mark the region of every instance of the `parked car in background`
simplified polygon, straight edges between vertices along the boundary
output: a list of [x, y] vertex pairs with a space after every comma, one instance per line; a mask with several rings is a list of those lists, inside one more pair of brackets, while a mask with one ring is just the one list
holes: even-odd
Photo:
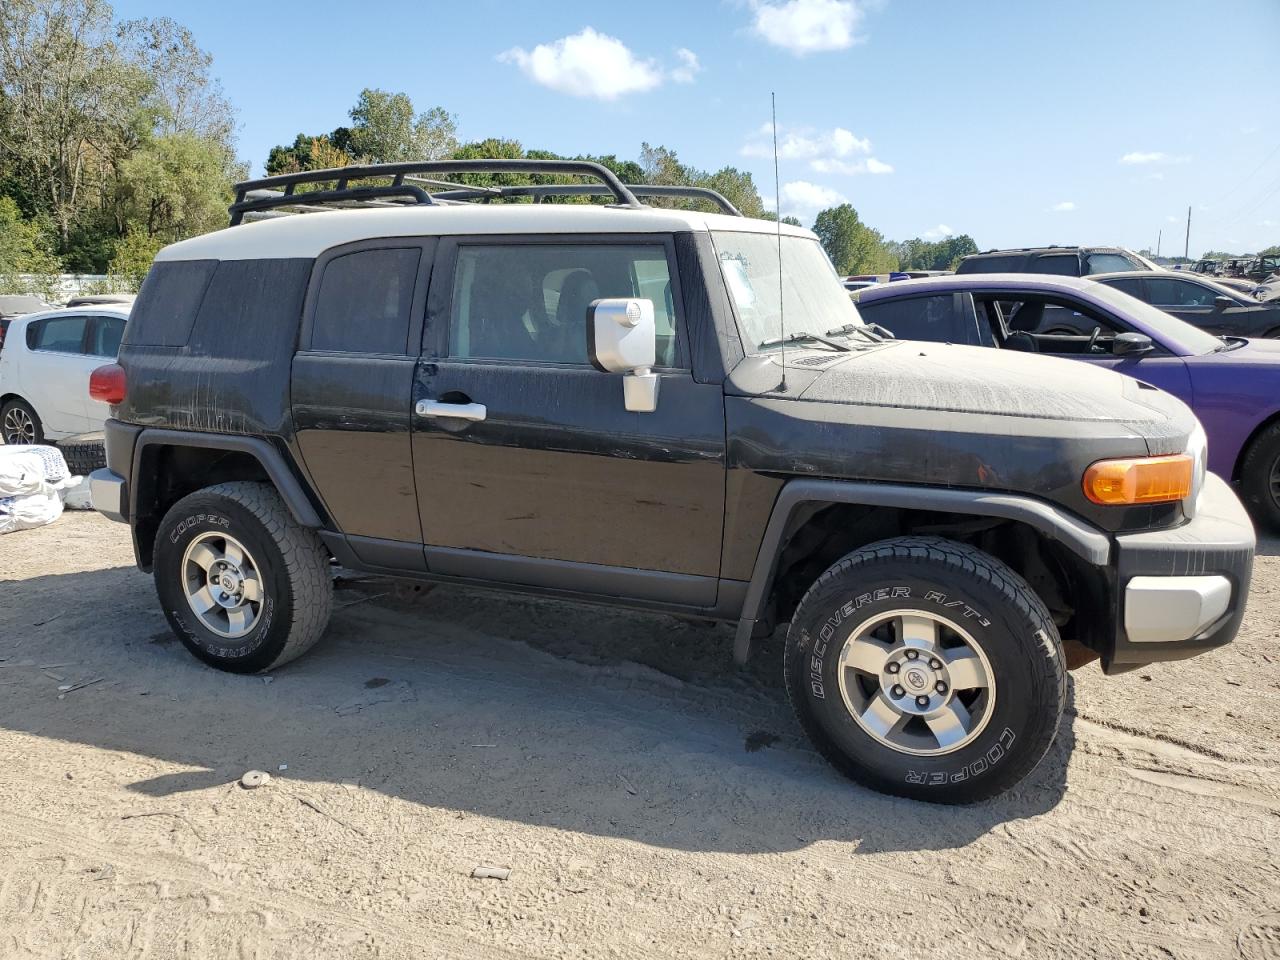
[[[1120, 290], [1215, 335], [1229, 335], [1272, 338], [1280, 337], [1280, 303], [1262, 303], [1249, 294], [1210, 278], [1197, 275], [1142, 272], [1095, 275], [1091, 279]], [[1086, 324], [1086, 329], [1072, 328], [1069, 332], [1083, 334], [1092, 332], [1092, 324]]]
[[[1176, 395], [1193, 408], [1208, 434], [1208, 469], [1237, 484], [1255, 519], [1280, 533], [1280, 341], [1216, 337], [1111, 286], [1082, 278], [1011, 275], [961, 276], [901, 282], [864, 291], [857, 307], [864, 321], [880, 324], [901, 338], [977, 345], [1064, 357], [1115, 370]], [[1039, 333], [1069, 326], [1091, 328], [1088, 333]]]
[[1222, 270], [1222, 261], [1210, 258], [1202, 258], [1189, 268], [1191, 272], [1215, 276], [1219, 275]]
[[101, 430], [110, 410], [107, 404], [90, 399], [88, 389], [91, 371], [116, 358], [129, 312], [118, 307], [94, 307], [90, 306], [42, 312], [17, 318], [10, 323], [5, 349], [0, 350], [0, 433], [5, 443], [41, 443], [61, 440]]
[[1163, 270], [1158, 265], [1136, 253], [1118, 247], [1049, 246], [987, 251], [962, 258], [956, 270], [956, 274], [999, 273], [1034, 273], [1077, 277], [1109, 272], [1139, 270]]
[[1226, 277], [1240, 278], [1244, 277], [1249, 265], [1252, 261], [1252, 257], [1237, 257], [1228, 259], [1223, 263], [1222, 270], [1222, 275]]
[[37, 297], [29, 295], [0, 295], [0, 348], [2, 348], [9, 324], [16, 317], [50, 309], [50, 306]]
[[1244, 277], [1258, 282], [1264, 281], [1275, 275], [1280, 274], [1280, 255], [1266, 255], [1256, 257], [1247, 264], [1244, 270]]
[[136, 298], [135, 294], [116, 293], [114, 294], [100, 294], [76, 296], [68, 300], [65, 307], [118, 305], [130, 309]]
[[873, 280], [845, 279], [841, 282], [847, 292], [854, 293], [866, 288], [876, 286], [880, 281]]

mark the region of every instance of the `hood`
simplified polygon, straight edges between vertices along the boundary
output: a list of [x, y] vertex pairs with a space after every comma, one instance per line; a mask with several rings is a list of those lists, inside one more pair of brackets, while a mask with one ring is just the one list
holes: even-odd
[[1245, 363], [1261, 365], [1270, 365], [1280, 363], [1280, 340], [1259, 338], [1250, 338], [1242, 345], [1234, 349], [1208, 354], [1195, 359], [1199, 360], [1226, 364], [1235, 363]]
[[1192, 415], [1182, 402], [1166, 393], [1115, 372], [1077, 361], [978, 347], [898, 340], [879, 349], [845, 355], [820, 367], [820, 373], [798, 393], [798, 399], [842, 404], [1069, 422], [1125, 423], [1144, 436], [1165, 434], [1170, 420], [1184, 420]]

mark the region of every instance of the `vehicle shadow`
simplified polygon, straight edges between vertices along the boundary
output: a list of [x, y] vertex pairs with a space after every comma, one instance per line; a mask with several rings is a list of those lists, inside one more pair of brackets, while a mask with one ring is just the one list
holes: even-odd
[[[198, 662], [174, 639], [157, 607], [150, 577], [124, 567], [85, 573], [37, 577], [0, 584], [0, 728], [136, 755], [183, 768], [120, 785], [143, 796], [171, 797], [222, 788], [255, 767], [292, 782], [355, 785], [415, 804], [683, 850], [751, 853], [789, 850], [827, 839], [854, 843], [859, 853], [962, 847], [1002, 824], [1050, 811], [1063, 797], [1075, 710], [1071, 700], [1056, 743], [1038, 769], [1012, 792], [970, 807], [944, 807], [887, 797], [851, 784], [821, 760], [800, 733], [778, 679], [779, 642], [767, 641], [748, 670], [729, 667], [732, 630], [658, 616], [452, 587], [412, 587], [379, 580], [340, 581], [331, 631], [315, 650], [270, 677], [225, 675]], [[103, 679], [60, 697], [42, 665], [55, 663], [68, 681]]]

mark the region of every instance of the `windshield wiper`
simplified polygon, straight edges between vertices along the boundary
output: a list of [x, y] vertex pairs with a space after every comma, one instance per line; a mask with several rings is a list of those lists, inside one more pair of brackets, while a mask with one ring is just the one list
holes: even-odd
[[760, 343], [758, 347], [763, 348], [788, 343], [813, 341], [822, 343], [842, 352], [851, 352], [853, 348], [848, 345], [826, 337], [808, 332], [798, 332], [789, 334], [784, 337], [767, 340]]
[[895, 339], [891, 332], [877, 324], [846, 324], [840, 327], [827, 331], [827, 336], [848, 336], [857, 333], [873, 343], [882, 343], [889, 339]]

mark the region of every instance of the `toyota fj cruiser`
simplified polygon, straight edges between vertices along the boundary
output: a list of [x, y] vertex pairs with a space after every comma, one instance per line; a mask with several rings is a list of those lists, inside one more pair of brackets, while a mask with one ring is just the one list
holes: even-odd
[[[714, 193], [723, 214], [645, 207], [637, 197], [683, 191], [623, 185], [607, 168], [581, 162], [438, 161], [291, 174], [238, 185], [231, 228], [166, 247], [156, 259], [135, 306], [117, 362], [94, 373], [92, 393], [115, 405], [106, 429], [108, 466], [91, 477], [96, 508], [131, 525], [138, 566], [153, 573], [163, 611], [188, 650], [209, 664], [239, 673], [278, 668], [320, 639], [330, 614], [333, 565], [418, 579], [461, 582], [734, 622], [739, 662], [758, 638], [787, 623], [784, 678], [800, 722], [821, 752], [850, 777], [883, 791], [951, 804], [992, 796], [1025, 778], [1051, 745], [1064, 706], [1067, 666], [1099, 657], [1106, 673], [1192, 655], [1229, 642], [1240, 624], [1250, 577], [1255, 534], [1234, 493], [1205, 469], [1205, 438], [1190, 410], [1171, 395], [1108, 371], [1043, 357], [893, 340], [864, 325], [812, 232], [742, 217]], [[602, 184], [477, 187], [438, 179], [481, 172], [595, 176]], [[612, 204], [543, 202], [605, 191]]]

